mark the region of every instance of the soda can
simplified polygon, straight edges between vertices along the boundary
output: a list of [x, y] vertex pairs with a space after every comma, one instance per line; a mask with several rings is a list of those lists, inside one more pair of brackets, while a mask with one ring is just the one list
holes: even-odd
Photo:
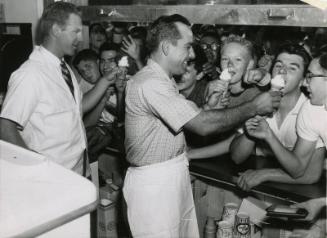
[[227, 221], [230, 222], [234, 227], [235, 216], [237, 213], [238, 209], [238, 205], [235, 203], [226, 203], [224, 206], [223, 210], [222, 219], [223, 221]]
[[239, 213], [235, 216], [234, 233], [234, 238], [249, 238], [251, 237], [251, 233], [250, 220], [249, 215], [246, 213]]
[[217, 233], [216, 238], [233, 238], [233, 227], [231, 223], [227, 221], [221, 221], [219, 222], [218, 223], [218, 229]]

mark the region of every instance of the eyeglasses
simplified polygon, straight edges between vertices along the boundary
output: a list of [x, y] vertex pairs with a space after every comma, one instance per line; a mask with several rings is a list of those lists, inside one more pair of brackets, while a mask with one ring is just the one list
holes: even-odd
[[210, 49], [215, 51], [219, 48], [219, 44], [215, 43], [208, 44], [204, 43], [201, 43], [200, 45], [203, 50], [206, 50], [210, 48]]
[[324, 75], [314, 74], [310, 72], [309, 71], [306, 75], [306, 77], [305, 77], [307, 82], [309, 83], [310, 82], [312, 78], [319, 77], [323, 77], [327, 78], [327, 75]]

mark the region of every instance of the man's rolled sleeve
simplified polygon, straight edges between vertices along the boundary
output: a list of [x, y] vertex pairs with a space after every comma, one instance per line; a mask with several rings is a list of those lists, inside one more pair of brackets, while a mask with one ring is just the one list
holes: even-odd
[[182, 95], [178, 93], [174, 87], [170, 85], [168, 81], [156, 81], [154, 80], [143, 85], [142, 89], [143, 97], [146, 103], [150, 109], [156, 116], [161, 118], [175, 133], [179, 132], [184, 125], [200, 113], [201, 109], [197, 107], [195, 103], [185, 99]]
[[26, 125], [28, 121], [35, 109], [38, 102], [38, 95], [35, 83], [35, 75], [32, 75], [27, 72], [23, 72], [17, 71], [11, 77], [8, 84], [8, 90], [4, 102], [0, 116], [2, 118], [10, 120], [17, 123], [23, 129]]

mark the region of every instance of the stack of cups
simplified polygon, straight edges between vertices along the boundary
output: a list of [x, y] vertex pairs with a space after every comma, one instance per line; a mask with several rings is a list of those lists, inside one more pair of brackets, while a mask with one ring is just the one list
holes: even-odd
[[226, 221], [219, 221], [218, 224], [218, 229], [217, 233], [216, 238], [233, 238], [233, 226], [230, 222]]
[[222, 219], [223, 221], [227, 221], [233, 225], [234, 225], [235, 217], [235, 216], [237, 213], [238, 209], [238, 205], [235, 203], [226, 203], [224, 206], [223, 210]]

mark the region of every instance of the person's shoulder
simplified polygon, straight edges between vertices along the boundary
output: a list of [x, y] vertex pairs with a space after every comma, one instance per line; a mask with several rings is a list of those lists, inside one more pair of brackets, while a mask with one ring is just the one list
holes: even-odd
[[27, 60], [16, 70], [12, 73], [11, 78], [13, 80], [19, 79], [22, 80], [28, 80], [31, 82], [37, 80], [38, 76], [40, 73], [40, 65], [36, 64], [30, 60]]
[[160, 82], [164, 82], [165, 81], [161, 79], [164, 77], [160, 75], [155, 71], [154, 71], [149, 67], [146, 66], [143, 68], [133, 76], [131, 78], [129, 82], [129, 84], [133, 85], [133, 87], [154, 87], [160, 84]]
[[327, 112], [324, 108], [324, 106], [320, 106], [314, 105], [311, 104], [310, 100], [306, 100], [302, 105], [299, 112], [298, 119], [300, 121], [305, 121], [312, 124], [319, 123], [320, 123], [322, 117], [327, 117]]
[[232, 95], [230, 105], [228, 106], [238, 106], [243, 103], [248, 102], [252, 100], [257, 96], [263, 92], [257, 87], [255, 86], [251, 86], [246, 88], [245, 89], [245, 90], [239, 94], [235, 95]]
[[312, 113], [322, 111], [324, 110], [320, 110], [324, 108], [321, 106], [312, 105], [310, 101], [311, 100], [306, 100], [302, 105], [300, 111], [302, 113], [309, 114], [310, 111]]

